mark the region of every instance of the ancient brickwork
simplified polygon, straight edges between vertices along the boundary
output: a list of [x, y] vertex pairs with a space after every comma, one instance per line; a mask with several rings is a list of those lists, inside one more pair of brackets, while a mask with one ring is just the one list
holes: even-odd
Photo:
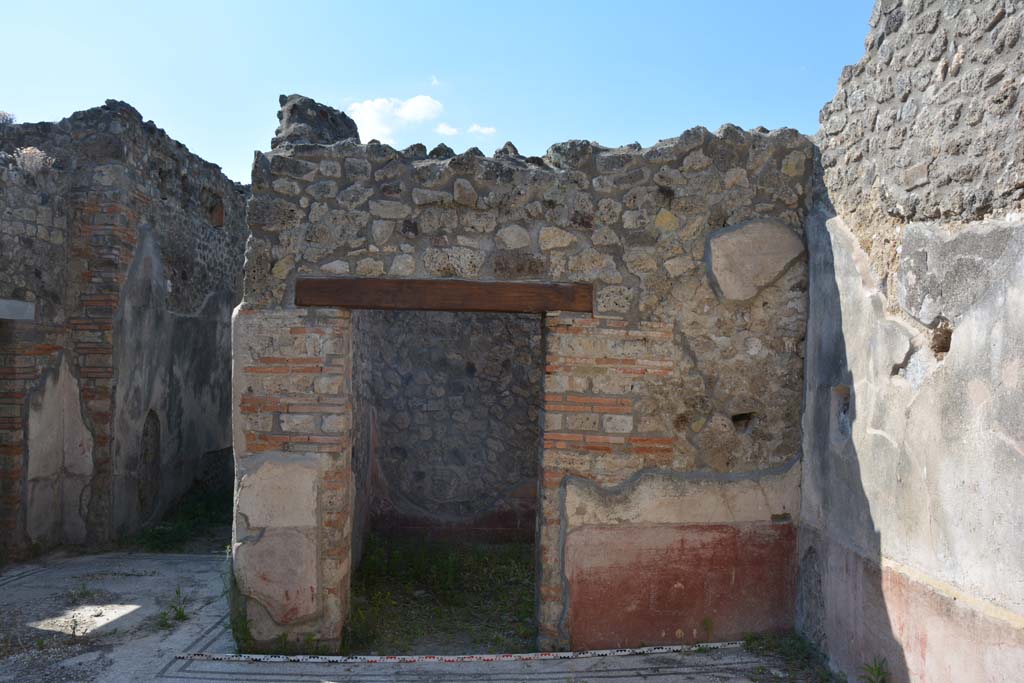
[[822, 109], [819, 142], [831, 199], [872, 258], [877, 276], [894, 270], [901, 237], [899, 224], [915, 220], [970, 221], [1021, 210], [1024, 192], [1024, 141], [1020, 74], [1024, 71], [1024, 50], [1020, 39], [1024, 24], [1024, 7], [1016, 0], [987, 0], [983, 2], [945, 2], [938, 0], [902, 0], [875, 3], [862, 61], [843, 70], [835, 98]]
[[277, 638], [279, 626], [318, 620], [305, 631], [324, 641], [336, 640], [348, 610], [348, 584], [350, 575], [354, 495], [351, 456], [352, 409], [351, 316], [350, 311], [281, 309], [266, 313], [240, 307], [234, 319], [234, 401], [233, 439], [239, 472], [234, 557], [238, 590], [254, 598], [243, 605], [250, 634], [260, 642]]
[[535, 531], [542, 383], [544, 370], [540, 315], [398, 311], [357, 311], [355, 317], [367, 318], [353, 342], [363, 348], [367, 372], [354, 371], [365, 386], [355, 389], [359, 402], [374, 412], [362, 427], [372, 425], [372, 452], [367, 459], [375, 480], [372, 501], [374, 528], [436, 533], [461, 537], [534, 539]]
[[[693, 130], [645, 149], [635, 145], [611, 150], [583, 140], [554, 145], [544, 158], [524, 158], [509, 143], [489, 159], [474, 149], [458, 155], [442, 146], [429, 153], [420, 145], [401, 152], [377, 143], [360, 144], [347, 124], [331, 135], [289, 124], [299, 101], [303, 112], [320, 106], [302, 98], [283, 98], [282, 129], [274, 149], [254, 162], [243, 304], [236, 315], [234, 348], [263, 347], [264, 330], [279, 316], [302, 315], [294, 304], [295, 278], [306, 276], [455, 278], [493, 281], [592, 282], [596, 301], [594, 314], [548, 313], [545, 325], [545, 368], [539, 528], [541, 588], [538, 616], [542, 646], [701, 640], [701, 621], [715, 618], [714, 610], [738, 616], [716, 637], [738, 637], [760, 617], [744, 623], [742, 613], [765, 614], [756, 590], [744, 590], [702, 609], [676, 609], [677, 629], [616, 630], [611, 612], [586, 617], [611, 626], [601, 633], [572, 631], [573, 590], [619, 592], [621, 571], [564, 564], [575, 534], [631, 531], [647, 544], [607, 547], [617, 567], [629, 567], [639, 553], [663, 553], [695, 541], [706, 525], [763, 524], [772, 544], [771, 601], [793, 592], [792, 533], [784, 533], [795, 509], [804, 323], [807, 296], [802, 234], [814, 148], [794, 131]], [[286, 421], [276, 395], [250, 409], [242, 392], [236, 399], [235, 423], [263, 425], [236, 453], [241, 502], [247, 500], [246, 482], [267, 459], [302, 466], [302, 445], [324, 439], [315, 421]], [[239, 565], [239, 555], [260, 553], [256, 534], [234, 538], [235, 572], [250, 616], [261, 614], [260, 637], [325, 635], [322, 611], [278, 620], [262, 594], [247, 589], [264, 563]], [[597, 523], [566, 502], [578, 486], [597, 486], [588, 509], [608, 513]], [[746, 552], [737, 535], [717, 533], [697, 562], [709, 572], [719, 543]], [[323, 597], [339, 586], [319, 580], [313, 585], [287, 583], [281, 590]], [[290, 369], [310, 341], [296, 339], [290, 352], [262, 351]], [[648, 501], [668, 489], [675, 491], [654, 523]], [[651, 576], [656, 591], [677, 591], [671, 573]], [[325, 447], [342, 463], [352, 458], [347, 440]], [[246, 364], [236, 359], [236, 386], [250, 382]], [[341, 431], [361, 443], [368, 441], [362, 426]], [[701, 501], [695, 508], [669, 502], [689, 495]], [[358, 421], [365, 413], [345, 405]], [[308, 116], [314, 124], [331, 118]]]
[[[0, 299], [31, 303], [33, 320], [0, 320], [0, 549], [5, 549], [25, 523], [25, 490], [31, 475], [26, 466], [28, 396], [46, 372], [57, 368], [68, 341], [64, 301], [68, 240], [66, 208], [57, 190], [56, 174], [47, 167], [45, 153], [39, 152], [39, 166], [33, 167], [13, 154], [0, 154]], [[46, 469], [47, 478], [54, 479], [58, 473], [51, 467]]]
[[[18, 168], [18, 150], [35, 149], [47, 160], [32, 173], [6, 171], [3, 202], [4, 238], [2, 297], [37, 303], [33, 322], [0, 322], [4, 370], [14, 366], [18, 383], [2, 387], [9, 417], [18, 419], [4, 446], [23, 467], [17, 492], [4, 498], [10, 512], [3, 541], [15, 553], [32, 544], [102, 542], [134, 530], [159, 514], [190, 484], [202, 454], [228, 446], [229, 316], [241, 284], [245, 189], [228, 181], [216, 167], [200, 160], [124, 103], [110, 101], [105, 106], [77, 113], [58, 123], [8, 125], [0, 128], [0, 147]], [[143, 465], [143, 430], [148, 418], [159, 437], [156, 464]]]

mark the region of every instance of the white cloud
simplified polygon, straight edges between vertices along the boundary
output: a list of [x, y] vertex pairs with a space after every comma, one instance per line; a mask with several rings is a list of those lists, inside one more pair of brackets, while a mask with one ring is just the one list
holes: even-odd
[[438, 87], [441, 83], [441, 82], [436, 75], [432, 75], [430, 81], [431, 86]]
[[447, 124], [442, 122], [437, 125], [434, 130], [437, 133], [444, 136], [454, 136], [458, 134], [458, 129], [455, 128]]
[[405, 100], [394, 98], [378, 98], [352, 103], [349, 108], [349, 112], [357, 124], [362, 140], [376, 139], [387, 144], [394, 144], [394, 130], [405, 125], [431, 120], [438, 117], [443, 109], [443, 105], [434, 98], [424, 95], [418, 95]]
[[474, 123], [469, 127], [468, 132], [483, 135], [491, 135], [496, 132], [496, 128], [489, 126], [482, 126], [476, 123]]
[[443, 109], [443, 105], [438, 101], [430, 96], [422, 95], [418, 95], [401, 102], [397, 110], [397, 116], [404, 121], [416, 122], [430, 120], [438, 117]]

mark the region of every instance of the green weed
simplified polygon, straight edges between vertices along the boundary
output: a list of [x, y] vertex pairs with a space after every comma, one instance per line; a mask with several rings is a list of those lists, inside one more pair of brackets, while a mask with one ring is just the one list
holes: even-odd
[[745, 649], [755, 654], [780, 658], [791, 680], [797, 679], [809, 683], [843, 683], [846, 678], [829, 670], [821, 654], [813, 644], [793, 632], [783, 633], [764, 633], [748, 635], [744, 640]]
[[175, 591], [175, 597], [170, 607], [170, 611], [174, 619], [178, 621], [183, 621], [189, 619], [186, 609], [186, 600], [183, 594], [180, 586], [178, 586]]
[[889, 683], [890, 675], [886, 658], [876, 658], [870, 663], [862, 666], [859, 678], [862, 683]]
[[429, 637], [441, 641], [467, 635], [478, 648], [511, 652], [531, 650], [534, 643], [534, 567], [533, 546], [529, 544], [459, 544], [435, 541], [385, 538], [372, 535], [366, 541], [361, 565], [352, 579], [353, 608], [343, 636], [342, 649], [344, 653], [375, 652], [406, 653], [418, 639]]
[[97, 596], [97, 592], [83, 582], [78, 588], [69, 591], [64, 595], [68, 602], [77, 605], [93, 599]]

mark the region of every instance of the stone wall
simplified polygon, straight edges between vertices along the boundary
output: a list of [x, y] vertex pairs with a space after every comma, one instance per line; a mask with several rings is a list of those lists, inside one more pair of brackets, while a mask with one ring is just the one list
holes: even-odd
[[[10, 553], [18, 533], [43, 538], [62, 533], [82, 539], [85, 535], [82, 516], [75, 510], [68, 511], [67, 530], [63, 530], [64, 509], [26, 511], [27, 492], [38, 485], [53, 490], [81, 488], [81, 478], [91, 472], [91, 459], [82, 457], [82, 453], [91, 449], [91, 439], [74, 420], [66, 437], [59, 404], [52, 408], [59, 414], [46, 421], [52, 426], [34, 437], [51, 440], [44, 448], [55, 456], [26, 463], [28, 396], [43, 377], [52, 396], [78, 391], [60, 354], [67, 344], [67, 313], [64, 294], [67, 288], [67, 268], [69, 243], [66, 205], [58, 187], [57, 174], [48, 167], [51, 160], [41, 151], [24, 156], [6, 152], [0, 153], [0, 299], [23, 306], [21, 315], [0, 319], [0, 554]], [[8, 133], [7, 127], [0, 126], [0, 134]]]
[[[344, 115], [296, 97], [284, 99], [276, 147], [254, 160], [244, 294], [234, 319], [235, 450], [239, 485], [233, 554], [240, 596], [256, 641], [268, 642], [279, 636], [337, 641], [347, 611], [354, 525], [358, 523], [359, 462], [353, 479], [352, 443], [366, 438], [352, 373], [353, 354], [360, 355], [351, 312], [294, 306], [295, 280], [301, 276], [456, 278], [495, 281], [574, 281], [594, 284], [596, 305], [593, 314], [548, 313], [545, 317], [545, 365], [539, 512], [539, 624], [542, 646], [594, 646], [740, 637], [745, 631], [791, 626], [794, 568], [803, 344], [807, 294], [802, 229], [810, 187], [813, 146], [793, 130], [694, 129], [653, 146], [609, 149], [583, 140], [554, 145], [544, 158], [522, 157], [510, 143], [488, 158], [475, 149], [456, 155], [449, 148], [396, 150], [375, 142], [361, 145]], [[722, 579], [714, 585], [689, 579], [710, 574]]]
[[871, 259], [876, 276], [885, 281], [885, 274], [895, 269], [902, 237], [901, 226], [910, 221], [968, 222], [1021, 209], [1024, 198], [1024, 133], [1021, 122], [1024, 52], [1021, 41], [1024, 19], [1020, 0], [987, 0], [975, 2], [928, 0], [892, 0], [875, 3], [862, 61], [843, 70], [834, 99], [822, 108], [819, 141], [831, 200]]
[[1024, 524], [1019, 485], [1024, 478], [1021, 360], [1024, 344], [1024, 233], [1021, 212], [1021, 45], [1022, 3], [878, 2], [864, 60], [844, 72], [836, 99], [823, 110], [823, 183], [807, 226], [812, 297], [808, 325], [798, 611], [798, 629], [823, 646], [836, 667], [854, 678], [864, 664], [879, 656], [888, 659], [893, 681], [1016, 681], [1024, 667], [1024, 560], [1019, 552]]
[[354, 344], [365, 351], [366, 372], [354, 367], [355, 378], [363, 385], [354, 389], [358, 405], [372, 408], [372, 412], [356, 425], [372, 428], [369, 456], [354, 452], [354, 460], [368, 462], [374, 480], [370, 501], [375, 529], [493, 540], [534, 540], [540, 451], [540, 418], [543, 370], [542, 323], [539, 315], [398, 311], [359, 311], [354, 316], [368, 319], [362, 327], [357, 321]]
[[[104, 106], [74, 114], [61, 122], [0, 126], [0, 150], [7, 154], [2, 189], [4, 263], [0, 263], [0, 297], [36, 302], [32, 321], [0, 321], [0, 399], [4, 413], [0, 441], [4, 458], [3, 546], [9, 554], [60, 543], [102, 543], [134, 531], [163, 512], [191, 483], [204, 454], [228, 447], [230, 310], [240, 295], [246, 189], [227, 180], [217, 167], [200, 160], [124, 103], [109, 101]], [[34, 148], [51, 160], [30, 174], [17, 164], [18, 149]]]

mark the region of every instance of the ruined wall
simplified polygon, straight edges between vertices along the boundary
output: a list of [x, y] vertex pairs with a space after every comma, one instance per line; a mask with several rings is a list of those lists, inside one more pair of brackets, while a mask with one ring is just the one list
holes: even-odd
[[[298, 276], [401, 277], [590, 282], [595, 285], [595, 314], [546, 314], [543, 434], [539, 512], [539, 623], [542, 647], [628, 644], [740, 637], [744, 632], [792, 625], [800, 417], [806, 284], [802, 234], [814, 148], [795, 131], [692, 130], [646, 149], [635, 145], [611, 150], [583, 140], [554, 145], [544, 158], [524, 158], [509, 143], [490, 158], [473, 149], [458, 155], [442, 146], [429, 153], [420, 145], [401, 152], [379, 143], [359, 144], [350, 122], [304, 98], [282, 98], [281, 126], [273, 149], [254, 160], [244, 299], [234, 318], [235, 445], [239, 483], [234, 549], [235, 575], [255, 640], [268, 642], [281, 635], [337, 640], [348, 608], [348, 585], [359, 482], [352, 478], [352, 441], [363, 439], [352, 385], [353, 315], [350, 311], [294, 307], [294, 284]], [[331, 136], [323, 121], [345, 123]]]
[[372, 406], [373, 415], [355, 421], [358, 426], [373, 429], [369, 457], [353, 452], [354, 461], [368, 460], [373, 474], [372, 509], [374, 528], [401, 532], [432, 533], [487, 540], [534, 540], [540, 451], [540, 418], [543, 370], [542, 322], [539, 315], [397, 311], [358, 311], [355, 316], [369, 319], [361, 329], [357, 320], [354, 344], [365, 351], [366, 372], [360, 373], [358, 361], [354, 370], [362, 386], [355, 389], [358, 406]]
[[[17, 534], [26, 532], [39, 539], [63, 534], [83, 538], [82, 517], [76, 510], [47, 509], [44, 502], [53, 500], [54, 492], [80, 490], [91, 469], [91, 458], [82, 455], [91, 448], [91, 440], [77, 419], [65, 432], [61, 398], [77, 392], [76, 380], [61, 361], [67, 339], [65, 293], [67, 287], [68, 239], [67, 208], [58, 187], [57, 173], [50, 168], [52, 160], [41, 151], [15, 154], [20, 148], [0, 153], [0, 298], [19, 308], [10, 317], [0, 316], [0, 557], [9, 553]], [[54, 399], [45, 407], [38, 398], [26, 400], [41, 381]], [[25, 456], [30, 438], [46, 456], [27, 462]], [[49, 422], [50, 429], [27, 432], [30, 411], [39, 416], [33, 423]], [[9, 126], [0, 126], [0, 134], [10, 134]], [[25, 510], [28, 500], [35, 504], [33, 511]], [[41, 412], [57, 413], [43, 420]], [[75, 496], [69, 495], [65, 500], [70, 505]], [[63, 528], [66, 516], [69, 528]]]
[[798, 628], [825, 648], [834, 665], [852, 677], [875, 657], [887, 657], [894, 681], [1016, 681], [1024, 667], [1024, 557], [1019, 553], [1024, 525], [1019, 483], [1024, 480], [1021, 354], [1024, 348], [1024, 235], [1021, 212], [1022, 54], [1019, 42], [1022, 3], [878, 2], [862, 62], [845, 70], [836, 99], [823, 110], [822, 146], [824, 177], [807, 229], [812, 297], [808, 323], [798, 614]]
[[[211, 466], [229, 471], [230, 425], [230, 314], [240, 298], [244, 245], [247, 233], [244, 221], [246, 190], [224, 177], [219, 168], [190, 154], [182, 145], [135, 126], [119, 133], [128, 146], [128, 174], [120, 183], [131, 195], [138, 241], [127, 269], [114, 319], [115, 353], [114, 479], [115, 503], [113, 518], [116, 534], [128, 533], [162, 515], [208, 465], [202, 460], [216, 457], [222, 461]], [[159, 420], [160, 443], [157, 463], [144, 450], [142, 437], [147, 418]]]
[[3, 434], [6, 475], [4, 546], [12, 552], [59, 543], [100, 543], [134, 530], [160, 513], [188, 487], [204, 454], [231, 445], [226, 423], [229, 406], [229, 312], [239, 296], [244, 238], [244, 189], [225, 178], [216, 167], [199, 159], [124, 103], [109, 101], [105, 106], [77, 113], [58, 123], [9, 125], [0, 128], [0, 149], [9, 153], [25, 147], [36, 147], [53, 161], [31, 177], [5, 175], [3, 240], [15, 237], [1, 267], [5, 295], [37, 302], [34, 321], [0, 322], [5, 421]]
[[895, 269], [903, 224], [914, 221], [968, 222], [1021, 209], [1024, 198], [1024, 132], [1019, 125], [1024, 54], [1021, 39], [1024, 21], [1019, 0], [988, 0], [976, 2], [925, 0], [894, 0], [875, 3], [862, 61], [844, 68], [834, 99], [822, 108], [818, 143], [832, 202], [871, 259], [875, 274], [884, 282], [887, 271]]

